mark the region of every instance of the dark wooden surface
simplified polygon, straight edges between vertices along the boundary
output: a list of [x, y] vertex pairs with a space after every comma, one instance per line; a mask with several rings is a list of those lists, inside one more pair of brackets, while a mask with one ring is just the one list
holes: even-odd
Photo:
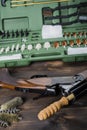
[[[24, 103], [21, 107], [21, 112], [20, 112], [23, 118], [23, 120], [16, 123], [15, 121], [12, 125], [12, 126], [5, 128], [5, 130], [50, 130], [73, 130], [87, 130], [87, 94], [86, 94], [71, 105], [63, 108], [53, 116], [50, 118], [44, 121], [39, 121], [37, 117], [38, 112], [45, 107], [51, 103], [58, 100], [60, 98], [58, 97], [47, 97], [41, 98], [37, 100], [33, 100], [33, 97], [35, 97], [39, 95], [37, 94], [24, 93], [6, 89], [0, 89], [0, 104], [1, 104], [17, 96], [22, 96], [20, 97], [24, 98]], [[63, 64], [62, 62], [54, 61], [52, 62], [39, 62], [31, 64], [29, 67], [13, 68], [15, 69], [11, 68], [9, 69], [12, 76], [18, 78], [29, 78], [33, 75], [38, 74], [45, 74], [52, 77], [53, 76], [62, 76], [73, 75], [87, 69], [87, 63], [81, 63]], [[4, 130], [4, 128], [0, 128], [0, 130]]]

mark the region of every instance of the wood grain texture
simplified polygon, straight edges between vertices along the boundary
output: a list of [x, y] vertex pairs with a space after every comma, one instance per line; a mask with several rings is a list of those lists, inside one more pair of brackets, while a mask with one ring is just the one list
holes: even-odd
[[[59, 99], [61, 97], [44, 97], [37, 100], [33, 100], [33, 96], [34, 97], [38, 96], [38, 94], [27, 93], [19, 92], [12, 90], [4, 89], [0, 89], [0, 104], [1, 104], [17, 96], [21, 96], [24, 100], [24, 104], [19, 108], [21, 108], [21, 112], [20, 112], [23, 118], [23, 120], [16, 123], [13, 123], [12, 126], [5, 128], [5, 130], [50, 130], [73, 130], [87, 130], [87, 93], [75, 102], [69, 106], [62, 108], [59, 112], [55, 113], [52, 117], [44, 121], [39, 121], [37, 117], [38, 112], [48, 105]], [[32, 76], [33, 75], [42, 74], [40, 75], [46, 74], [49, 76], [61, 76], [72, 75], [80, 72], [87, 69], [87, 63], [78, 63], [66, 64], [56, 61], [54, 62], [39, 62], [32, 64], [28, 67], [14, 68], [9, 68], [10, 72], [13, 77], [20, 78], [28, 78]], [[0, 128], [0, 130], [4, 130], [4, 128]]]
[[[84, 130], [86, 130], [87, 128], [87, 102], [86, 104], [87, 98], [87, 94], [80, 99], [78, 100], [73, 104], [69, 106], [63, 108], [58, 112], [53, 115], [55, 116], [53, 116], [48, 119], [44, 121], [39, 121], [37, 117], [37, 115], [40, 110], [48, 105], [53, 102], [58, 100], [58, 97], [45, 97], [37, 100], [33, 100], [33, 97], [37, 96], [37, 94], [28, 94], [30, 93], [24, 94], [20, 92], [16, 92], [11, 90], [2, 89], [0, 92], [0, 104], [1, 104], [17, 96], [20, 96], [25, 99], [25, 100], [24, 104], [19, 108], [21, 108], [21, 112], [20, 112], [23, 118], [23, 120], [13, 124], [11, 127], [5, 128], [5, 130], [25, 130], [29, 129], [34, 130], [45, 130], [43, 129], [49, 130], [47, 129], [54, 130], [73, 130], [82, 130], [84, 127]], [[0, 129], [2, 130], [2, 128]]]
[[83, 62], [75, 63], [76, 62], [70, 63], [64, 63], [60, 61], [51, 61], [47, 62], [37, 62], [33, 63], [29, 66], [27, 67], [13, 68], [9, 68], [10, 72], [13, 76], [24, 78], [24, 77], [27, 78], [31, 77], [33, 75], [47, 75], [52, 77], [55, 76], [62, 76], [71, 75], [71, 76], [87, 69], [87, 62]]

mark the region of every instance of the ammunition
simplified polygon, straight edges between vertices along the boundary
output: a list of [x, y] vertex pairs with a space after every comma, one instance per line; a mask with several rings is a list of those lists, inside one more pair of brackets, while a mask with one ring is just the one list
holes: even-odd
[[80, 47], [81, 41], [80, 39], [76, 39], [76, 43], [78, 47], [79, 45]]
[[15, 48], [15, 47], [14, 43], [11, 48], [11, 52], [13, 52]]
[[1, 54], [5, 51], [4, 50], [3, 46], [0, 50], [0, 54]]
[[72, 39], [70, 42], [70, 46], [73, 47], [74, 43], [74, 41]]
[[77, 37], [77, 33], [75, 32], [71, 35], [76, 38]]
[[82, 32], [80, 32], [78, 33], [79, 37], [82, 37]]
[[53, 45], [56, 49], [57, 48], [59, 47], [59, 42], [54, 42]]
[[27, 48], [28, 50], [32, 50], [33, 48], [32, 44], [28, 45]]
[[65, 31], [63, 37], [67, 38], [67, 33]]
[[87, 33], [87, 32], [83, 32], [83, 36], [86, 37]]
[[41, 45], [42, 44], [38, 43], [35, 48], [36, 49], [38, 50], [41, 49]]
[[71, 37], [71, 33], [69, 32], [67, 35], [67, 37]]
[[48, 49], [49, 48], [51, 47], [50, 42], [45, 42], [44, 44], [44, 48]]
[[21, 47], [21, 48], [22, 53], [25, 49], [25, 44], [22, 44]]
[[21, 45], [17, 44], [16, 47], [16, 53], [19, 49], [19, 46]]
[[83, 42], [83, 43], [86, 47], [87, 43], [87, 39], [84, 39]]
[[5, 53], [9, 52], [10, 51], [10, 47], [9, 46], [5, 49]]
[[66, 47], [67, 46], [67, 42], [65, 41], [63, 41], [62, 44], [63, 47]]
[[1, 110], [5, 110], [17, 107], [18, 106], [22, 105], [23, 101], [21, 97], [15, 97], [15, 98], [1, 105]]

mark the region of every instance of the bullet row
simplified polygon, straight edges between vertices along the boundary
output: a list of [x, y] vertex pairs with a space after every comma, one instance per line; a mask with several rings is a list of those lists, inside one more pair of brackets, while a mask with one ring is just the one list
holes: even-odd
[[[0, 50], [0, 54], [4, 53], [5, 51], [5, 53], [12, 52], [16, 51], [16, 52], [20, 50], [20, 51], [24, 52], [22, 51], [27, 50], [31, 51], [33, 49], [40, 50], [42, 48], [42, 44], [38, 43], [35, 45], [34, 46], [31, 44], [26, 45], [24, 42], [23, 44], [19, 45], [21, 44], [15, 44], [17, 45], [13, 44], [12, 46], [8, 46], [4, 48], [5, 47], [1, 47]], [[45, 42], [43, 46], [43, 48], [46, 48], [47, 49], [51, 47], [51, 46], [50, 42]]]
[[74, 37], [75, 38], [80, 37], [84, 37], [82, 36], [86, 37], [87, 36], [87, 32], [83, 31], [85, 32], [72, 32], [74, 33], [68, 32], [69, 33], [65, 32], [64, 33], [63, 37], [67, 38]]
[[52, 48], [57, 48], [61, 46], [64, 47], [69, 46], [73, 47], [75, 45], [79, 46], [82, 45], [87, 46], [87, 39], [79, 40], [81, 39], [75, 39], [77, 40], [63, 41], [59, 42], [61, 41], [52, 42], [54, 43], [46, 42], [43, 44], [39, 43], [32, 45], [34, 44], [30, 44], [26, 45], [25, 43], [21, 44], [15, 44], [17, 45], [13, 44], [12, 46], [8, 46], [4, 48], [5, 47], [1, 47], [0, 50], [0, 54], [5, 53], [12, 52], [16, 52], [21, 51], [22, 52], [26, 50], [30, 51], [34, 49], [36, 49], [38, 51], [43, 48], [45, 48], [47, 51], [48, 49], [54, 47]]
[[22, 30], [22, 28], [20, 31], [16, 30], [17, 31], [11, 31], [13, 32], [6, 31], [2, 32], [1, 36], [2, 34], [2, 38], [10, 38], [21, 37], [25, 36], [26, 38], [29, 34], [29, 32], [26, 28], [26, 30]]
[[58, 42], [54, 42], [53, 45], [56, 49], [57, 48], [60, 46], [64, 46], [63, 47], [69, 46], [73, 47], [75, 45], [79, 46], [82, 45], [87, 46], [87, 39], [79, 40], [81, 39], [77, 39], [75, 40], [71, 40], [67, 42], [67, 41]]

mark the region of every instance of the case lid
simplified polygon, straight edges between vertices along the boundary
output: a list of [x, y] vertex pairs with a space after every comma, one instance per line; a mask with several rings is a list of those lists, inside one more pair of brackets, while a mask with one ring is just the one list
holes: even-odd
[[25, 29], [32, 30], [41, 30], [43, 25], [60, 25], [64, 27], [68, 27], [73, 26], [73, 27], [85, 25], [87, 22], [87, 1], [85, 0], [81, 1], [81, 0], [76, 1], [78, 0], [12, 0], [8, 1], [4, 0], [1, 0], [0, 9], [0, 30], [3, 31], [10, 31], [15, 30], [13, 31], [22, 30], [27, 30]]

